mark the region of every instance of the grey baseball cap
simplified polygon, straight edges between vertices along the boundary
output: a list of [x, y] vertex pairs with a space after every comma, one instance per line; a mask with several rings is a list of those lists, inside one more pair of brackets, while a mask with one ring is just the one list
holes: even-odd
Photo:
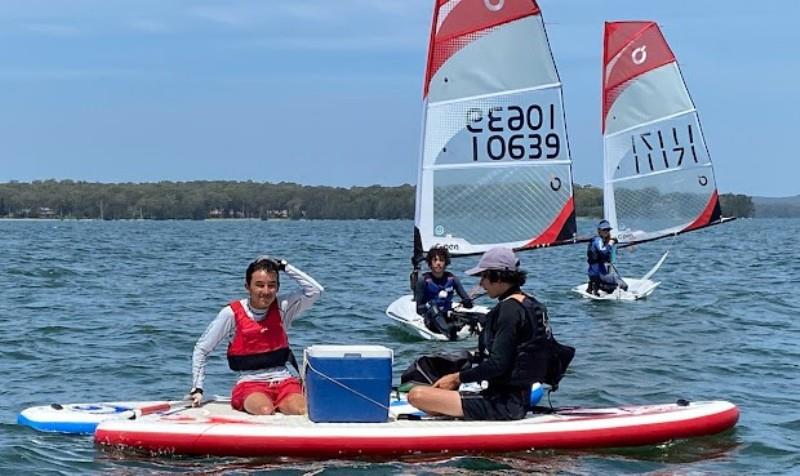
[[477, 266], [466, 271], [466, 274], [472, 276], [477, 275], [484, 271], [489, 270], [514, 271], [519, 271], [520, 267], [520, 261], [514, 252], [510, 248], [500, 247], [495, 247], [485, 252], [479, 261]]
[[598, 223], [597, 228], [603, 230], [609, 230], [613, 229], [613, 228], [610, 223], [606, 220], [602, 220]]

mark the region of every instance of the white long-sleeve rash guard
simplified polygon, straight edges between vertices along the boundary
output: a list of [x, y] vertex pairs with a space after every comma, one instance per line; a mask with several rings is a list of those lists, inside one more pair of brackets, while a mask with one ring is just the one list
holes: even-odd
[[[229, 342], [233, 339], [235, 331], [235, 320], [232, 308], [228, 305], [224, 307], [206, 329], [195, 345], [192, 358], [193, 388], [204, 388], [205, 368], [208, 355], [223, 341]], [[301, 289], [290, 294], [277, 296], [282, 323], [284, 328], [287, 332], [295, 318], [317, 301], [325, 289], [311, 277], [291, 264], [286, 264], [285, 273], [297, 283]], [[239, 381], [250, 380], [273, 382], [283, 380], [291, 375], [285, 365], [257, 371], [249, 371], [240, 372]], [[249, 305], [249, 297], [240, 301], [248, 316], [255, 321], [260, 321], [266, 317], [266, 309], [262, 312], [253, 310]]]

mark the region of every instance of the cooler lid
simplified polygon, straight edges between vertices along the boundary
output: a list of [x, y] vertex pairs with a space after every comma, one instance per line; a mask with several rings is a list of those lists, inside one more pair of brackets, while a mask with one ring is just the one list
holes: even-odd
[[313, 345], [306, 348], [304, 353], [306, 357], [323, 358], [386, 358], [393, 359], [393, 350], [386, 347], [377, 345]]

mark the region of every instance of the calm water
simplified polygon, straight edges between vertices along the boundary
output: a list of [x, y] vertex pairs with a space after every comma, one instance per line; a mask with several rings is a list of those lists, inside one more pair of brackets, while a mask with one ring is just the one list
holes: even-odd
[[[394, 329], [382, 312], [388, 304], [406, 290], [412, 223], [407, 221], [203, 222], [0, 221], [0, 432], [0, 474], [191, 472], [244, 474], [271, 470], [295, 474], [461, 474], [491, 470], [513, 475], [517, 471], [574, 474], [623, 473], [788, 473], [800, 471], [800, 306], [797, 302], [800, 220], [741, 220], [726, 225], [643, 246], [620, 255], [619, 267], [627, 276], [642, 275], [666, 248], [672, 254], [657, 276], [664, 283], [649, 300], [636, 303], [582, 302], [568, 290], [584, 279], [584, 247], [563, 247], [522, 254], [523, 264], [530, 272], [527, 288], [547, 304], [558, 339], [577, 348], [576, 359], [552, 402], [556, 405], [607, 405], [673, 402], [677, 399], [728, 399], [738, 404], [743, 414], [735, 430], [717, 436], [644, 448], [582, 452], [541, 451], [480, 457], [421, 457], [390, 461], [321, 461], [225, 458], [152, 458], [111, 453], [94, 448], [91, 438], [38, 433], [15, 424], [17, 412], [29, 406], [60, 402], [181, 398], [191, 385], [190, 363], [193, 343], [223, 304], [242, 294], [242, 272], [251, 257], [264, 252], [284, 257], [316, 277], [327, 289], [321, 301], [297, 322], [290, 336], [296, 351], [314, 343], [384, 344], [396, 350], [396, 375], [418, 354], [466, 345], [417, 341]], [[233, 378], [219, 348], [210, 366], [206, 387], [209, 393], [227, 394]], [[458, 273], [475, 263], [473, 258], [457, 260], [451, 268]], [[580, 222], [587, 233], [592, 224]]]

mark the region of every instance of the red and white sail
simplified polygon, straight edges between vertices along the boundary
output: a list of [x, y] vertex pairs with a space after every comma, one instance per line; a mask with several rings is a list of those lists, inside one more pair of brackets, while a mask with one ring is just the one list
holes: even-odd
[[424, 88], [424, 120], [415, 214], [415, 254], [419, 255], [434, 245], [447, 246], [454, 255], [478, 254], [493, 246], [502, 245], [520, 249], [549, 245], [572, 239], [576, 230], [571, 163], [564, 117], [561, 84], [550, 49], [539, 7], [534, 0], [435, 0]]
[[721, 215], [718, 195], [712, 164], [701, 129], [696, 108], [689, 94], [675, 57], [656, 23], [648, 21], [608, 22], [605, 26], [603, 75], [604, 197], [605, 216], [616, 229], [621, 242], [646, 241], [703, 227], [719, 222]]

